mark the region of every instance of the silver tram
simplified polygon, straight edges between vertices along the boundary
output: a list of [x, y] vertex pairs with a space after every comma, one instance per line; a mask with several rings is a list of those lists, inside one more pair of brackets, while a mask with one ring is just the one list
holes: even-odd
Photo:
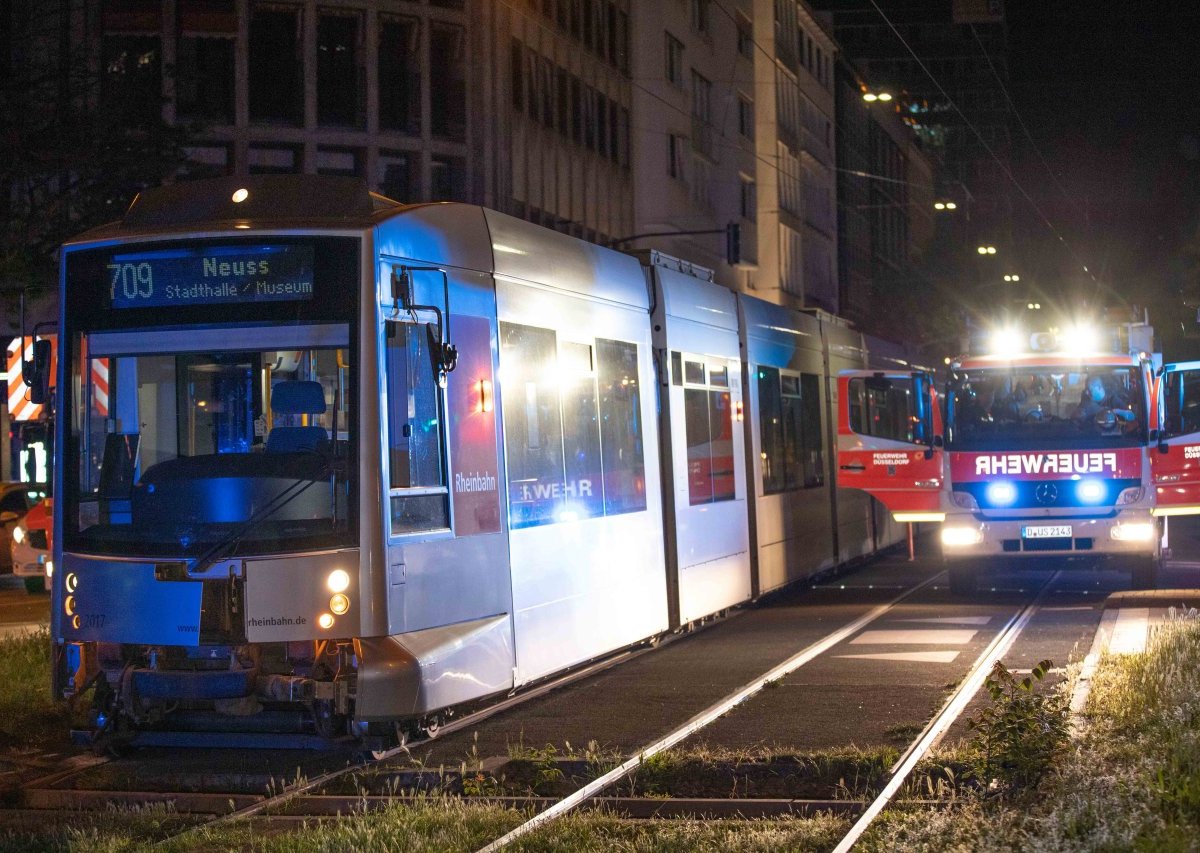
[[480, 207], [461, 204], [403, 205], [370, 193], [356, 180], [307, 176], [257, 176], [190, 183], [143, 192], [119, 222], [84, 234], [63, 249], [52, 615], [56, 692], [65, 697], [94, 688], [94, 738], [124, 743], [313, 744], [333, 736], [387, 737], [436, 722], [440, 714], [658, 636], [901, 539], [902, 532], [864, 494], [833, 489], [830, 377], [842, 368], [871, 366], [871, 343], [833, 317], [790, 311], [719, 287], [706, 270], [653, 253], [639, 260]]

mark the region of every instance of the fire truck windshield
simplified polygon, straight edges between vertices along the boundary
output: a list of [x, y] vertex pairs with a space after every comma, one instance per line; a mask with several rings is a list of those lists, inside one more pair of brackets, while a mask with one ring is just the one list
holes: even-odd
[[1132, 446], [1146, 443], [1146, 396], [1140, 369], [1133, 367], [1077, 367], [1068, 369], [1057, 366], [971, 370], [952, 380], [947, 397], [948, 445], [949, 450], [1050, 449]]

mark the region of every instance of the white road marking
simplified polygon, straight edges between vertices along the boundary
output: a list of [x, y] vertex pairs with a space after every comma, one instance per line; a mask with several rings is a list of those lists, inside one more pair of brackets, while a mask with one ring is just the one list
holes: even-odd
[[893, 620], [899, 622], [912, 622], [946, 624], [963, 625], [977, 625], [982, 626], [986, 625], [991, 621], [992, 617], [986, 616], [960, 616], [958, 617], [941, 617], [919, 618], [912, 618]]
[[1094, 611], [1096, 606], [1085, 606], [1072, 606], [1050, 607], [1042, 608], [1046, 612], [1086, 611]]
[[1108, 649], [1111, 654], [1129, 654], [1143, 651], [1147, 640], [1150, 608], [1119, 608], [1117, 617]]
[[974, 630], [934, 629], [905, 629], [887, 630], [867, 630], [849, 642], [851, 644], [875, 644], [879, 645], [910, 644], [961, 645], [968, 644], [979, 631]]
[[867, 654], [843, 655], [835, 656], [841, 658], [898, 661], [926, 663], [952, 663], [961, 652], [955, 650], [945, 651], [927, 651]]

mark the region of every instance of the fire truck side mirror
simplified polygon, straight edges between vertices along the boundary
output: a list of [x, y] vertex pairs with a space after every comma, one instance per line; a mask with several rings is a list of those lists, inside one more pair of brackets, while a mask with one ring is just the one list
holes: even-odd
[[49, 392], [52, 352], [52, 343], [46, 339], [39, 339], [34, 341], [32, 348], [33, 357], [29, 379], [30, 390], [29, 394], [30, 402], [36, 405], [42, 405], [46, 403], [49, 397]]

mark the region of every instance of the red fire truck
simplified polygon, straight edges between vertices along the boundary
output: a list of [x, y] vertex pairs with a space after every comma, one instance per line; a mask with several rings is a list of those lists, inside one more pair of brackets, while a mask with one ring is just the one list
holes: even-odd
[[1170, 364], [1155, 371], [1152, 358], [1126, 326], [1103, 336], [1081, 327], [1024, 337], [1007, 331], [997, 334], [994, 353], [952, 361], [940, 394], [930, 373], [848, 371], [839, 375], [838, 486], [865, 490], [883, 502], [898, 521], [940, 523], [939, 537], [953, 592], [965, 594], [975, 591], [981, 573], [1008, 560], [1051, 561], [1060, 565], [1095, 566], [1103, 562], [1130, 569], [1134, 588], [1153, 588], [1166, 543], [1166, 515], [1200, 514], [1200, 363]]

